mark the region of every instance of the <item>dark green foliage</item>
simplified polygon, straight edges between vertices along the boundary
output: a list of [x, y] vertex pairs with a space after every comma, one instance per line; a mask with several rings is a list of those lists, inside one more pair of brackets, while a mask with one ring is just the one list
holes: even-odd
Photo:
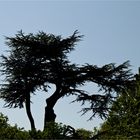
[[82, 128], [81, 129], [77, 129], [76, 132], [80, 140], [81, 139], [85, 139], [83, 140], [88, 139], [92, 138], [93, 134], [93, 132]]
[[18, 125], [12, 126], [8, 123], [8, 117], [3, 115], [4, 114], [0, 113], [0, 139], [18, 139], [20, 140], [25, 139], [29, 139], [31, 138], [28, 132], [23, 130], [23, 128], [20, 128], [16, 126]]
[[35, 139], [58, 139], [67, 138], [67, 136], [63, 135], [63, 133], [65, 129], [66, 126], [65, 125], [63, 126], [60, 122], [60, 124], [52, 122], [51, 122], [46, 126], [48, 126], [47, 129], [46, 129], [43, 131], [38, 130], [40, 131], [29, 131], [30, 136]]
[[46, 131], [39, 131], [41, 130], [35, 131], [26, 131], [22, 128], [19, 128], [16, 124], [15, 126], [11, 126], [8, 122], [8, 117], [3, 115], [1, 112], [0, 117], [0, 139], [17, 139], [21, 140], [34, 139], [87, 139], [91, 137], [92, 136], [92, 132], [84, 129], [78, 129], [76, 130], [72, 127], [68, 125], [63, 125], [62, 123], [58, 123], [50, 122], [48, 125], [47, 129], [44, 130]]
[[8, 120], [7, 116], [4, 116], [1, 112], [0, 114], [0, 128], [5, 128], [9, 126], [7, 122], [8, 122]]
[[119, 138], [133, 139], [137, 140], [140, 139], [140, 71], [138, 75], [137, 73], [135, 76], [135, 79], [130, 83], [128, 89], [122, 94], [118, 97], [117, 101], [113, 104], [112, 109], [107, 120], [102, 126], [100, 132], [102, 138], [106, 137], [107, 138], [118, 139]]

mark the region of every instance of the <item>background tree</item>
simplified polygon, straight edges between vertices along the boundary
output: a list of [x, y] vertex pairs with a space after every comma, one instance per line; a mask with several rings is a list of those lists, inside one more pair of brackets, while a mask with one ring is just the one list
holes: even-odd
[[16, 125], [12, 126], [8, 123], [8, 117], [1, 113], [0, 114], [0, 139], [17, 139], [21, 140], [26, 139], [31, 139], [31, 138], [28, 132], [24, 130], [22, 129], [24, 128], [20, 128]]
[[[49, 84], [55, 84], [55, 91], [50, 97], [46, 99], [47, 106], [45, 107], [45, 111], [44, 128], [46, 128], [48, 122], [55, 121], [56, 116], [53, 109], [56, 103], [60, 98], [65, 96], [74, 95], [77, 97], [75, 101], [82, 101], [83, 105], [87, 100], [92, 105], [88, 108], [82, 108], [83, 114], [89, 111], [93, 111], [93, 114], [90, 119], [97, 114], [101, 117], [105, 117], [113, 102], [116, 96], [113, 92], [119, 92], [124, 89], [129, 82], [131, 78], [131, 74], [128, 68], [129, 64], [126, 62], [118, 66], [112, 63], [106, 65], [102, 67], [98, 67], [95, 65], [86, 64], [81, 66], [70, 62], [67, 55], [74, 49], [76, 43], [80, 40], [82, 36], [77, 34], [79, 33], [76, 30], [73, 35], [65, 39], [60, 36], [56, 36], [52, 34], [47, 34], [43, 32], [40, 32], [36, 34], [30, 34], [26, 35], [21, 31], [14, 37], [7, 38], [7, 44], [10, 48], [8, 56], [2, 56], [2, 62], [1, 64], [2, 68], [2, 72], [6, 77], [5, 82], [1, 88], [1, 97], [6, 101], [6, 106], [11, 107], [22, 107], [25, 102], [26, 111], [31, 124], [31, 129], [34, 130], [35, 128], [34, 120], [31, 113], [30, 104], [31, 101], [30, 96], [36, 89], [41, 88], [47, 92]], [[89, 93], [83, 90], [79, 89], [79, 87], [85, 85], [85, 82], [90, 82], [95, 83], [99, 86], [99, 90], [104, 92], [100, 94]]]
[[140, 68], [139, 70], [139, 74], [137, 74], [136, 73], [135, 78], [129, 85], [129, 86], [125, 92], [119, 96], [117, 100], [113, 105], [110, 114], [109, 112], [109, 117], [105, 123], [101, 126], [101, 130], [99, 131], [101, 135], [100, 136], [104, 138], [109, 138], [116, 139], [120, 138], [133, 139], [139, 139], [140, 137]]

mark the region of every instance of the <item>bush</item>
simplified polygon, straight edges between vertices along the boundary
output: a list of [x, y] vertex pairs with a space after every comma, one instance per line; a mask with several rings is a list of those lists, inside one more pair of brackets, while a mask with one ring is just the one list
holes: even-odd
[[16, 139], [20, 140], [35, 139], [87, 139], [91, 138], [93, 134], [92, 132], [81, 128], [76, 130], [72, 127], [68, 125], [64, 125], [61, 123], [57, 123], [51, 122], [47, 124], [47, 126], [44, 131], [39, 131], [41, 130], [35, 131], [26, 131], [22, 128], [19, 128], [16, 124], [15, 126], [11, 126], [8, 122], [8, 117], [0, 113], [0, 139]]
[[82, 128], [78, 129], [77, 128], [76, 132], [80, 140], [81, 139], [89, 139], [93, 136], [93, 132]]
[[23, 139], [29, 139], [31, 138], [28, 132], [23, 130], [23, 128], [19, 128], [17, 125], [13, 126], [12, 127], [9, 123], [8, 125], [8, 117], [4, 115], [1, 113], [0, 114], [0, 139], [20, 139], [18, 140]]

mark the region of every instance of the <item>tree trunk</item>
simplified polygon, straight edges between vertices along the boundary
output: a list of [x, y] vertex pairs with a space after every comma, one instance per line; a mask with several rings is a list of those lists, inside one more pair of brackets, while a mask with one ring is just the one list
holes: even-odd
[[26, 112], [30, 122], [31, 128], [32, 131], [36, 130], [34, 120], [31, 112], [30, 99], [30, 93], [26, 94], [26, 100], [25, 104], [26, 108]]
[[47, 123], [50, 122], [55, 122], [56, 114], [54, 113], [54, 109], [53, 109], [55, 105], [59, 98], [63, 97], [62, 96], [60, 93], [60, 88], [56, 88], [56, 90], [50, 97], [46, 99], [46, 102], [47, 106], [45, 107], [45, 111], [44, 126], [44, 130], [47, 126]]

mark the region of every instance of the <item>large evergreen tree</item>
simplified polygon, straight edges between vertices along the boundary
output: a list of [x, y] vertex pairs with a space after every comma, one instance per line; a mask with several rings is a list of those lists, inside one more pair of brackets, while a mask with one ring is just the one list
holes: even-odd
[[[6, 77], [5, 82], [1, 88], [1, 97], [6, 101], [6, 106], [11, 107], [21, 107], [25, 104], [27, 114], [30, 121], [32, 130], [35, 129], [35, 125], [34, 120], [32, 116], [30, 107], [31, 97], [31, 93], [34, 93], [37, 88], [43, 88], [45, 92], [50, 84], [54, 84], [56, 89], [54, 93], [50, 97], [46, 99], [47, 106], [45, 108], [45, 112], [44, 129], [47, 125], [47, 122], [55, 121], [56, 116], [53, 109], [56, 103], [60, 98], [65, 96], [74, 95], [77, 97], [75, 101], [82, 101], [83, 105], [86, 101], [90, 102], [90, 108], [82, 108], [83, 114], [89, 111], [93, 111], [91, 118], [97, 114], [102, 117], [106, 116], [107, 112], [110, 108], [110, 106], [115, 96], [114, 92], [119, 92], [125, 88], [131, 78], [131, 74], [128, 68], [129, 64], [126, 62], [118, 66], [112, 63], [106, 65], [102, 67], [98, 67], [95, 65], [86, 64], [81, 66], [70, 62], [67, 55], [74, 49], [76, 43], [80, 40], [82, 36], [78, 35], [78, 32], [76, 31], [68, 38], [64, 39], [60, 36], [56, 36], [52, 34], [47, 34], [43, 32], [40, 32], [36, 34], [30, 34], [26, 35], [21, 31], [14, 37], [7, 37], [7, 44], [9, 47], [9, 54], [6, 56], [3, 55], [1, 64], [2, 68], [2, 72]], [[79, 90], [79, 86], [83, 86], [86, 82], [92, 82], [98, 84], [99, 88], [104, 93], [100, 94], [90, 94], [83, 90]]]

